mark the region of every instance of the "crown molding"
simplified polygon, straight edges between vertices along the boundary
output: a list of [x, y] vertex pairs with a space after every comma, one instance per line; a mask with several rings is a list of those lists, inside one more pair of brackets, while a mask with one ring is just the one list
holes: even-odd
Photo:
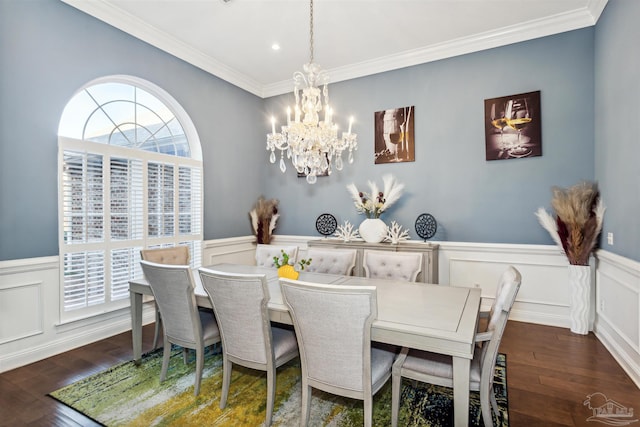
[[259, 83], [234, 69], [208, 56], [140, 19], [104, 0], [59, 0], [67, 4], [143, 41], [234, 85], [258, 96], [263, 98], [263, 88]]
[[[430, 62], [489, 49], [587, 27], [595, 25], [608, 0], [592, 0], [588, 6], [582, 9], [528, 22], [506, 27], [500, 29], [421, 48], [402, 52], [392, 55], [337, 68], [326, 70], [331, 78], [331, 82], [339, 82]], [[280, 95], [292, 91], [293, 84], [291, 80], [287, 80], [264, 86], [264, 97]]]
[[[471, 53], [587, 27], [595, 25], [609, 0], [591, 0], [584, 8], [483, 33], [417, 49], [402, 52], [384, 57], [327, 70], [333, 82], [339, 82]], [[107, 0], [59, 0], [195, 66], [221, 79], [262, 98], [276, 96], [292, 91], [292, 81], [288, 80], [263, 85], [234, 69], [208, 56], [108, 2]]]

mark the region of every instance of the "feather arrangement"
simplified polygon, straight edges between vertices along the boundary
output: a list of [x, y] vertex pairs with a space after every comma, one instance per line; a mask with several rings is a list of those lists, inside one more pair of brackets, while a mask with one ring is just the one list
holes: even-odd
[[605, 208], [596, 183], [583, 182], [568, 188], [553, 187], [551, 204], [555, 214], [555, 219], [543, 208], [539, 208], [536, 213], [540, 223], [549, 233], [566, 255], [570, 264], [575, 265], [588, 265], [590, 255], [596, 246], [598, 238], [602, 229], [602, 224]]
[[257, 243], [264, 244], [269, 244], [271, 239], [272, 233], [276, 226], [279, 217], [278, 208], [279, 201], [276, 199], [265, 200], [261, 195], [253, 208], [249, 213], [253, 232], [257, 238]]
[[347, 189], [353, 200], [357, 211], [364, 214], [369, 218], [379, 218], [381, 214], [398, 200], [401, 196], [404, 189], [404, 184], [398, 182], [394, 176], [390, 174], [383, 175], [383, 191], [380, 191], [376, 183], [372, 181], [368, 181], [370, 193], [359, 191], [353, 183], [348, 185]]

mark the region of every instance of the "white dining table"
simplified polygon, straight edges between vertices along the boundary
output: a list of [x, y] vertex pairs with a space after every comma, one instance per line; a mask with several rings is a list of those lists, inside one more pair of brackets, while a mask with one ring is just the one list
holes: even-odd
[[[475, 345], [474, 339], [478, 324], [481, 295], [480, 289], [419, 283], [396, 280], [387, 280], [304, 272], [300, 274], [299, 280], [317, 283], [353, 285], [367, 285], [376, 287], [378, 314], [372, 325], [371, 337], [373, 341], [453, 356], [454, 414], [455, 426], [468, 426], [470, 363], [474, 353]], [[205, 267], [209, 269], [230, 273], [253, 274], [265, 274], [270, 294], [268, 306], [271, 320], [278, 323], [293, 324], [288, 310], [282, 299], [277, 269], [256, 266], [224, 263]], [[143, 277], [129, 282], [131, 305], [133, 352], [134, 361], [141, 361], [142, 340], [142, 304], [144, 295], [152, 295], [151, 288]], [[193, 271], [197, 305], [211, 308], [211, 303], [202, 286], [198, 272]]]

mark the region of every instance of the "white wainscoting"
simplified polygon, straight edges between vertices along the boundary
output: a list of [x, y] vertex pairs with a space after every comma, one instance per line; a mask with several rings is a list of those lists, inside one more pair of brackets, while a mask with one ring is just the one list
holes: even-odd
[[628, 259], [600, 249], [597, 253], [598, 264], [596, 272], [596, 318], [594, 328], [594, 332], [636, 384], [640, 388], [640, 263]]
[[554, 246], [540, 245], [489, 244], [449, 242], [438, 242], [440, 246], [439, 257], [439, 283], [459, 286], [478, 287], [482, 288], [483, 306], [490, 305], [493, 301], [498, 281], [502, 273], [510, 266], [514, 266], [522, 275], [522, 284], [511, 314], [511, 319], [521, 321], [568, 328], [570, 324], [569, 311], [568, 273], [566, 257]]
[[[10, 370], [130, 329], [130, 311], [125, 309], [63, 325], [59, 321], [59, 257], [46, 257], [0, 262], [0, 372]], [[439, 244], [439, 285], [481, 287], [484, 299], [483, 306], [487, 307], [491, 304], [499, 277], [510, 264], [522, 272], [523, 282], [510, 319], [568, 328], [570, 323], [566, 259], [554, 245], [529, 245], [434, 242]], [[595, 317], [594, 332], [640, 387], [640, 263], [600, 250], [596, 255]], [[207, 265], [223, 262], [255, 264], [255, 239], [252, 235], [242, 237], [211, 240], [203, 243], [202, 264]], [[300, 247], [299, 257], [306, 257], [307, 243], [318, 236], [274, 236], [272, 244], [294, 244]], [[151, 323], [154, 319], [153, 305], [145, 304], [142, 323]]]

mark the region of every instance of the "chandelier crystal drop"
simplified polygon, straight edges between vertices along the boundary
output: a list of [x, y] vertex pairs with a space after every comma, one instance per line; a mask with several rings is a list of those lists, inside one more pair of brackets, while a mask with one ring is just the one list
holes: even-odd
[[313, 49], [313, 0], [310, 0], [310, 61], [303, 66], [303, 72], [297, 71], [293, 74], [295, 103], [293, 121], [291, 108], [287, 108], [287, 124], [281, 127], [281, 132], [276, 133], [276, 122], [273, 116], [271, 120], [272, 132], [267, 135], [267, 150], [271, 151], [270, 162], [275, 163], [277, 159], [275, 149], [280, 150], [280, 171], [286, 172], [285, 154], [299, 174], [304, 174], [308, 183], [313, 185], [317, 180], [317, 176], [330, 174], [334, 166], [338, 171], [343, 169], [342, 152], [348, 149], [348, 162], [353, 164], [353, 151], [357, 149], [357, 134], [352, 133], [353, 116], [349, 119], [348, 132], [342, 132], [342, 137], [338, 139], [338, 127], [333, 121], [333, 111], [329, 105], [328, 87], [329, 75], [314, 62]]

